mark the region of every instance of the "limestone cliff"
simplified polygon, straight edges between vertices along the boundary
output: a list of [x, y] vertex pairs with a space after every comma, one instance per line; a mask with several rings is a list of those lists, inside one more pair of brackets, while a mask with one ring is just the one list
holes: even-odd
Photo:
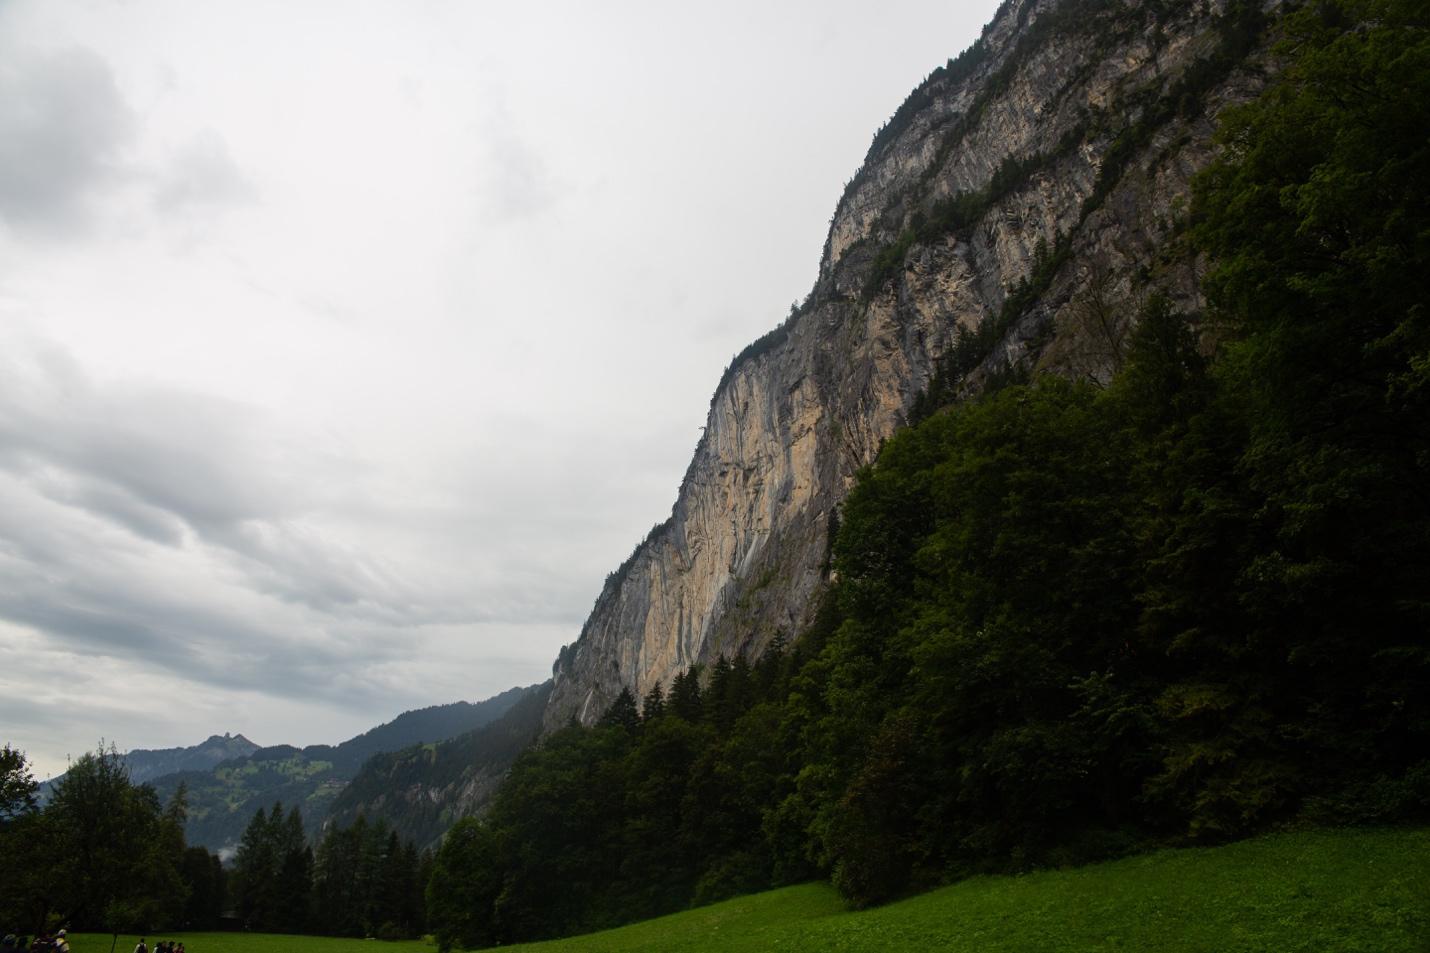
[[1105, 379], [1113, 369], [1138, 297], [1159, 289], [1192, 313], [1199, 309], [1195, 265], [1178, 243], [1193, 174], [1209, 159], [1215, 114], [1258, 89], [1265, 59], [1261, 12], [1224, 0], [1007, 0], [976, 46], [930, 75], [881, 131], [834, 212], [815, 288], [788, 321], [738, 357], [715, 391], [705, 430], [668, 519], [609, 578], [578, 640], [560, 653], [546, 726], [596, 719], [624, 685], [639, 695], [693, 664], [736, 652], [758, 655], [778, 633], [797, 636], [826, 580], [828, 535], [834, 514], [857, 472], [902, 423], [961, 332], [983, 327], [988, 342], [961, 386], [968, 392], [998, 373], [1047, 371]]

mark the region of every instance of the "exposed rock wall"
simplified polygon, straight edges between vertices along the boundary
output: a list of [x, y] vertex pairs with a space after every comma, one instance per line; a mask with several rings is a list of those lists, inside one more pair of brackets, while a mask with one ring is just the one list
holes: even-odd
[[[725, 375], [668, 522], [657, 528], [625, 567], [610, 577], [576, 643], [562, 650], [545, 724], [596, 720], [623, 686], [640, 695], [693, 664], [736, 652], [758, 655], [779, 632], [794, 637], [808, 621], [826, 577], [830, 516], [882, 442], [901, 424], [958, 332], [999, 316], [1009, 292], [1057, 251], [1058, 267], [1044, 267], [1034, 304], [1004, 319], [997, 345], [965, 387], [1011, 368], [1105, 379], [1117, 365], [1119, 345], [1141, 297], [1156, 287], [1193, 313], [1200, 308], [1194, 265], [1176, 240], [1194, 173], [1208, 161], [1215, 113], [1258, 89], [1262, 54], [1228, 60], [1231, 19], [1226, 0], [1008, 0], [985, 32], [981, 52], [931, 76], [879, 138], [833, 215], [816, 286], [795, 316]], [[938, 200], [980, 190], [986, 193], [976, 221], [935, 236], [919, 228]], [[878, 254], [907, 233], [919, 235], [887, 281], [869, 287]], [[1024, 163], [1022, 173], [996, 181], [1010, 156]]]

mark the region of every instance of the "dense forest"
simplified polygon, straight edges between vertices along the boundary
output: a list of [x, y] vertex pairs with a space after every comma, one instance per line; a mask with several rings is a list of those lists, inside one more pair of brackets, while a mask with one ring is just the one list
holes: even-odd
[[[150, 780], [146, 754], [172, 759], [188, 749], [122, 755], [111, 745], [83, 755], [62, 776], [42, 786], [35, 782], [24, 754], [7, 745], [0, 749], [0, 861], [8, 875], [0, 881], [0, 924], [19, 931], [69, 928], [112, 931], [235, 928], [393, 938], [420, 936], [425, 927], [423, 894], [431, 855], [420, 855], [410, 832], [359, 811], [323, 820], [332, 797], [331, 772], [370, 777], [357, 769], [369, 755], [425, 737], [443, 737], [475, 727], [444, 743], [416, 746], [407, 753], [418, 759], [441, 748], [448, 763], [486, 761], [495, 775], [535, 736], [544, 692], [535, 687], [510, 690], [478, 704], [458, 703], [415, 710], [338, 746], [272, 747], [222, 762], [212, 771], [179, 771]], [[239, 843], [227, 866], [203, 841]], [[441, 817], [409, 817], [431, 842]], [[527, 714], [519, 722], [505, 717], [516, 704]], [[216, 830], [233, 836], [212, 838]]]
[[7, 872], [0, 884], [0, 924], [37, 935], [61, 927], [107, 933], [235, 929], [397, 939], [421, 936], [425, 930], [425, 889], [432, 859], [381, 821], [370, 824], [361, 816], [350, 826], [327, 825], [314, 850], [297, 805], [285, 811], [281, 801], [255, 813], [229, 866], [202, 846], [185, 845], [186, 792], [182, 786], [164, 803], [150, 784], [133, 784], [122, 756], [112, 746], [82, 755], [58, 782], [43, 809], [37, 806], [37, 787], [23, 754], [7, 746], [0, 748], [0, 858]]
[[833, 583], [816, 624], [786, 648], [688, 673], [640, 701], [623, 694], [597, 726], [564, 728], [519, 759], [486, 818], [461, 822], [442, 844], [428, 889], [429, 913], [442, 944], [472, 946], [588, 930], [768, 886], [827, 875], [853, 905], [871, 904], [969, 873], [1088, 861], [1157, 845], [1222, 841], [1281, 824], [1387, 822], [1430, 812], [1430, 595], [1430, 314], [1430, 20], [1413, 0], [1344, 0], [1305, 5], [1280, 22], [1285, 69], [1261, 98], [1222, 116], [1219, 159], [1199, 177], [1183, 242], [1207, 261], [1205, 314], [1179, 314], [1149, 286], [1130, 334], [1114, 343], [1110, 384], [1000, 377], [978, 398], [936, 409], [924, 401], [917, 423], [891, 438], [845, 501], [833, 550]]
[[43, 811], [37, 807], [37, 784], [22, 753], [7, 745], [0, 749], [0, 862], [6, 874], [0, 881], [0, 921], [8, 928], [37, 933], [63, 925], [73, 929], [115, 931], [190, 924], [198, 928], [214, 927], [224, 909], [226, 876], [218, 857], [201, 847], [188, 847], [183, 836], [187, 806], [183, 790], [163, 804], [152, 786], [132, 784], [121, 756], [112, 746], [80, 756], [56, 784]]

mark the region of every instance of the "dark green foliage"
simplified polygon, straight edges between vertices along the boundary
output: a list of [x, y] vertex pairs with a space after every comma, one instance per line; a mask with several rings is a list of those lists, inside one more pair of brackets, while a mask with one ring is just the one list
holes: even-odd
[[918, 232], [910, 228], [902, 231], [894, 242], [881, 248], [874, 259], [865, 278], [864, 297], [869, 300], [901, 270], [908, 252], [918, 238]]
[[184, 928], [188, 930], [212, 930], [217, 928], [224, 912], [227, 893], [227, 877], [219, 857], [202, 847], [194, 846], [185, 848], [180, 863], [180, 874], [188, 889], [182, 920]]
[[[508, 942], [599, 928], [770, 885], [776, 867], [758, 832], [768, 806], [793, 791], [792, 739], [779, 703], [792, 661], [778, 649], [753, 667], [742, 658], [718, 660], [702, 688], [699, 669], [676, 676], [668, 698], [649, 692], [645, 716], [637, 721], [630, 693], [621, 695], [596, 727], [559, 730], [517, 760], [484, 821], [463, 823], [437, 853], [434, 879], [428, 891], [428, 913], [439, 942], [460, 944]], [[796, 863], [779, 869], [804, 876], [809, 869]]]
[[423, 892], [427, 882], [422, 878], [421, 859], [412, 843], [403, 844], [395, 831], [382, 821], [370, 824], [361, 815], [350, 827], [328, 826], [315, 854], [311, 855], [312, 891], [311, 930], [327, 935], [399, 939], [420, 936], [425, 926]]
[[433, 864], [426, 892], [426, 908], [439, 949], [443, 953], [455, 947], [470, 949], [490, 946], [499, 942], [499, 928], [492, 914], [502, 889], [502, 878], [505, 868], [496, 833], [474, 819], [468, 818], [458, 822], [447, 834]]
[[0, 750], [0, 865], [6, 873], [0, 879], [0, 921], [16, 929], [33, 930], [42, 926], [50, 902], [44, 857], [44, 819], [37, 808], [36, 793], [38, 787], [25, 754], [7, 743]]
[[275, 802], [270, 810], [256, 812], [244, 834], [234, 861], [233, 882], [237, 913], [248, 928], [268, 932], [296, 933], [305, 931], [309, 926], [313, 862], [312, 852], [307, 843], [300, 811], [295, 805], [285, 816], [281, 802]]
[[166, 811], [151, 787], [132, 785], [118, 751], [102, 747], [78, 758], [55, 788], [42, 814], [28, 813], [11, 824], [20, 824], [17, 841], [6, 840], [6, 848], [19, 847], [19, 856], [4, 857], [7, 886], [18, 888], [18, 906], [30, 929], [40, 930], [51, 913], [73, 927], [117, 931], [179, 922], [188, 890], [178, 870], [183, 850], [184, 799], [180, 790]]
[[127, 767], [113, 746], [80, 757], [57, 784], [43, 812], [34, 805], [34, 784], [23, 755], [6, 745], [0, 749], [0, 781], [6, 798], [0, 812], [0, 921], [36, 933], [59, 922], [75, 928], [121, 931], [179, 927], [204, 928], [215, 924], [224, 901], [224, 876], [219, 859], [201, 847], [185, 847], [186, 792], [181, 785], [165, 806], [150, 787], [130, 784]]
[[1099, 760], [1120, 760], [1110, 741], [1078, 737], [1071, 724], [1086, 703], [1080, 683], [1096, 671], [1125, 664], [1125, 633], [1134, 614], [1127, 586], [1134, 545], [1122, 521], [1129, 495], [1127, 450], [1114, 421], [1089, 388], [1047, 380], [1036, 387], [1014, 387], [894, 437], [847, 501], [835, 558], [844, 623], [825, 648], [829, 710], [810, 756], [818, 773], [835, 780], [811, 827], [823, 862], [834, 870], [837, 885], [857, 902], [878, 901], [951, 868], [1022, 862], [1075, 833], [1100, 811]]
[[700, 721], [704, 710], [700, 682], [701, 669], [697, 666], [688, 671], [677, 674], [672, 682], [669, 699], [669, 709], [673, 714], [690, 722]]
[[[1348, 0], [1309, 7], [1288, 19], [1285, 52], [1293, 58], [1283, 78], [1260, 100], [1230, 114], [1220, 135], [1228, 153], [1200, 182], [1193, 235], [1217, 260], [1206, 286], [1216, 311], [1240, 331], [1218, 369], [1245, 404], [1247, 439], [1238, 463], [1252, 493], [1263, 543], [1240, 563], [1237, 592], [1247, 615], [1241, 652], [1276, 653], [1286, 665], [1274, 692], [1257, 691], [1255, 710], [1272, 764], [1285, 760], [1284, 725], [1294, 724], [1298, 745], [1315, 753], [1317, 774], [1344, 780], [1378, 778], [1413, 804], [1417, 796], [1403, 789], [1391, 765], [1424, 755], [1430, 728], [1425, 567], [1430, 564], [1430, 401], [1426, 383], [1430, 338], [1425, 302], [1430, 301], [1430, 140], [1430, 34], [1423, 4], [1404, 0]], [[1286, 785], [1262, 786], [1264, 801], [1287, 797]]]
[[[940, 358], [928, 386], [917, 395], [911, 407], [908, 423], [919, 424], [937, 410], [954, 402], [958, 395], [960, 386], [966, 376], [979, 366], [997, 344], [999, 333], [996, 321], [986, 318], [971, 329], [961, 325], [957, 328], [953, 345]], [[831, 540], [837, 535], [831, 532]]]
[[7, 824], [37, 809], [36, 794], [38, 787], [24, 754], [7, 743], [0, 750], [0, 824]]
[[634, 697], [628, 688], [623, 687], [617, 697], [603, 714], [599, 722], [600, 726], [618, 728], [629, 733], [635, 732], [640, 725], [640, 715]]
[[662, 685], [657, 681], [646, 694], [643, 699], [640, 712], [642, 721], [651, 721], [659, 718], [666, 712], [666, 699]]

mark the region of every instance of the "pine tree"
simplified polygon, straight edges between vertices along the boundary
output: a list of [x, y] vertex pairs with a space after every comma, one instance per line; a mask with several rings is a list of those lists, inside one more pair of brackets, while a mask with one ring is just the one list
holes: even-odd
[[689, 722], [701, 721], [703, 714], [702, 693], [700, 685], [700, 666], [693, 666], [689, 670], [677, 674], [673, 679], [668, 700], [669, 711]]
[[645, 695], [641, 707], [641, 717], [644, 724], [659, 718], [665, 713], [666, 707], [665, 695], [661, 684], [657, 681]]
[[629, 688], [624, 686], [621, 691], [602, 716], [598, 723], [603, 727], [618, 727], [629, 733], [633, 733], [640, 727], [640, 716], [637, 710], [635, 700]]

